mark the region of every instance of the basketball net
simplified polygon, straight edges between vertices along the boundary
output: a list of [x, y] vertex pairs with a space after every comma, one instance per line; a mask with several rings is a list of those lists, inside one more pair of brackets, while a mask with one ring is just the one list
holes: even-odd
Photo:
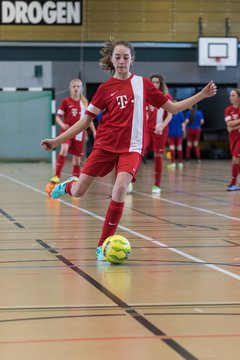
[[222, 57], [215, 57], [215, 60], [217, 71], [223, 71], [227, 68], [222, 64], [221, 63]]

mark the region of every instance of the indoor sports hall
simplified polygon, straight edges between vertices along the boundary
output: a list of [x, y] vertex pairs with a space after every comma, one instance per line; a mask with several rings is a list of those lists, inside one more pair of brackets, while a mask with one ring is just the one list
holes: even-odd
[[[238, 172], [238, 157], [233, 151], [230, 125], [225, 109], [230, 106], [231, 94], [239, 90], [239, 28], [240, 4], [234, 0], [211, 1], [142, 1], [83, 0], [75, 1], [2, 1], [0, 5], [0, 111], [1, 115], [0, 154], [0, 360], [64, 360], [120, 359], [133, 360], [234, 360], [239, 358], [240, 345], [240, 192]], [[103, 177], [97, 177], [85, 195], [79, 198], [67, 195], [55, 200], [46, 193], [46, 185], [51, 183], [59, 157], [60, 146], [48, 152], [41, 147], [41, 140], [59, 135], [61, 126], [56, 121], [56, 115], [63, 99], [69, 96], [69, 84], [72, 79], [81, 79], [83, 93], [90, 104], [99, 86], [108, 81], [109, 75], [99, 67], [100, 51], [109, 38], [129, 40], [135, 49], [135, 58], [131, 68], [131, 73], [148, 78], [153, 74], [163, 74], [172, 100], [179, 102], [200, 92], [209, 81], [213, 80], [217, 86], [217, 94], [199, 102], [198, 109], [204, 117], [199, 144], [200, 157], [191, 149], [190, 160], [186, 159], [187, 141], [183, 136], [183, 158], [181, 168], [178, 161], [173, 167], [171, 150], [167, 142], [163, 153], [160, 192], [152, 192], [155, 173], [155, 155], [151, 148], [145, 152], [132, 189], [125, 197], [123, 213], [115, 234], [125, 237], [131, 245], [131, 254], [120, 264], [96, 260], [96, 251], [117, 175], [114, 170]], [[94, 138], [89, 130], [85, 136], [81, 172], [93, 148]], [[67, 180], [73, 172], [72, 154], [67, 154], [60, 181]], [[238, 115], [234, 119], [233, 131], [238, 133], [239, 102]], [[93, 120], [97, 130], [104, 118]], [[233, 174], [236, 182], [232, 188]]]

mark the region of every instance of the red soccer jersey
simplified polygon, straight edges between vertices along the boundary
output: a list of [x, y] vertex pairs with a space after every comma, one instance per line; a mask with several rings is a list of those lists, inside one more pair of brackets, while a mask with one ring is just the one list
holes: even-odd
[[[231, 105], [229, 105], [225, 110], [225, 119], [226, 123], [231, 120], [236, 120], [240, 118], [240, 107], [237, 107], [237, 108]], [[239, 137], [239, 131], [238, 129], [230, 132], [230, 137], [237, 136]]]
[[[149, 131], [154, 133], [157, 126], [167, 117], [167, 112], [163, 110], [165, 109], [153, 107], [152, 105], [148, 105], [148, 120], [147, 125], [148, 131]], [[171, 100], [172, 98], [170, 94], [167, 94], [166, 97]], [[164, 128], [164, 129], [168, 127], [168, 125]]]
[[[233, 156], [239, 157], [240, 151], [240, 134], [238, 129], [229, 132], [229, 137], [230, 147], [232, 155]], [[236, 120], [240, 118], [240, 107], [237, 107], [237, 108], [231, 105], [225, 109], [225, 119], [226, 123], [231, 120]]]
[[75, 124], [78, 120], [84, 116], [85, 112], [85, 108], [82, 101], [80, 100], [75, 100], [71, 97], [67, 97], [69, 98], [64, 98], [57, 112], [57, 115], [64, 118], [64, 123], [68, 124], [70, 127]]
[[104, 111], [103, 115], [98, 127], [96, 137], [94, 141], [94, 148], [99, 148], [107, 151], [119, 153], [130, 152], [134, 151], [142, 154], [145, 144], [146, 120], [146, 104], [148, 103], [159, 109], [168, 99], [163, 93], [156, 89], [152, 83], [146, 78], [132, 74], [127, 80], [121, 80], [112, 78], [100, 85], [86, 111], [90, 116], [95, 117], [101, 112]]
[[231, 105], [229, 105], [225, 110], [225, 119], [226, 123], [231, 120], [237, 120], [240, 116], [240, 109], [238, 106], [237, 108]]

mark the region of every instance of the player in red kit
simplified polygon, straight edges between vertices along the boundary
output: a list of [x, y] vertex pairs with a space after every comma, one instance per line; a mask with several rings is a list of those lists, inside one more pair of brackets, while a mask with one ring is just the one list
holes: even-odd
[[86, 111], [85, 117], [64, 133], [53, 139], [46, 139], [41, 142], [42, 147], [47, 150], [51, 150], [64, 141], [85, 129], [102, 110], [104, 113], [98, 127], [93, 149], [85, 164], [80, 177], [72, 177], [63, 183], [59, 184], [53, 189], [51, 197], [56, 199], [67, 193], [75, 197], [80, 197], [86, 192], [97, 176], [105, 176], [115, 167], [116, 177], [112, 192], [112, 197], [109, 205], [96, 251], [98, 260], [104, 260], [102, 252], [102, 245], [105, 239], [114, 234], [122, 215], [126, 193], [130, 182], [135, 179], [136, 173], [140, 164], [146, 143], [145, 137], [146, 131], [146, 103], [158, 108], [162, 107], [171, 113], [178, 112], [205, 98], [216, 94], [216, 86], [212, 81], [197, 94], [190, 98], [174, 104], [146, 78], [130, 73], [130, 67], [134, 59], [134, 48], [128, 41], [119, 41], [109, 40], [101, 51], [102, 57], [100, 64], [103, 70], [110, 71], [113, 76], [104, 83], [100, 85]]
[[237, 178], [240, 171], [240, 131], [239, 133], [240, 127], [240, 89], [232, 89], [230, 93], [230, 101], [231, 105], [228, 106], [225, 110], [225, 119], [227, 126], [229, 134], [229, 138], [230, 148], [232, 156], [232, 176], [231, 181], [226, 190], [229, 191], [235, 191], [240, 190], [240, 186], [237, 185]]
[[[61, 127], [61, 134], [68, 129], [78, 121], [78, 120], [83, 118], [88, 105], [88, 101], [83, 95], [83, 88], [81, 80], [77, 79], [72, 79], [69, 85], [70, 97], [64, 98], [61, 103], [56, 116], [56, 123]], [[82, 158], [84, 150], [84, 132], [80, 132], [80, 133], [70, 139], [67, 140], [63, 143], [61, 145], [60, 151], [57, 157], [56, 167], [55, 174], [51, 179], [51, 183], [46, 185], [46, 192], [51, 192], [54, 186], [60, 181], [61, 173], [65, 163], [68, 152], [73, 155], [72, 160], [72, 175], [79, 177], [80, 173], [81, 158]], [[91, 129], [95, 136], [95, 128], [92, 122], [91, 125]]]
[[[152, 188], [152, 193], [157, 194], [161, 192], [160, 184], [161, 182], [163, 163], [163, 156], [168, 136], [168, 125], [172, 117], [171, 113], [166, 111], [162, 108], [157, 108], [150, 105], [147, 108], [148, 114], [147, 129], [148, 137], [147, 146], [147, 150], [153, 150], [154, 156], [154, 184]], [[160, 74], [155, 74], [150, 77], [150, 79], [154, 86], [164, 94], [170, 100], [172, 99], [170, 94], [168, 93], [168, 89], [164, 77]]]

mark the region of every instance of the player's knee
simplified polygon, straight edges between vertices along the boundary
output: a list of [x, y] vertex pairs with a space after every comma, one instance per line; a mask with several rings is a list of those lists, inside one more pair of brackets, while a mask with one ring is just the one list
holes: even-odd
[[122, 202], [124, 200], [127, 190], [128, 186], [126, 186], [123, 184], [118, 184], [116, 187], [115, 185], [113, 191], [112, 196], [113, 200], [117, 201], [118, 202]]

